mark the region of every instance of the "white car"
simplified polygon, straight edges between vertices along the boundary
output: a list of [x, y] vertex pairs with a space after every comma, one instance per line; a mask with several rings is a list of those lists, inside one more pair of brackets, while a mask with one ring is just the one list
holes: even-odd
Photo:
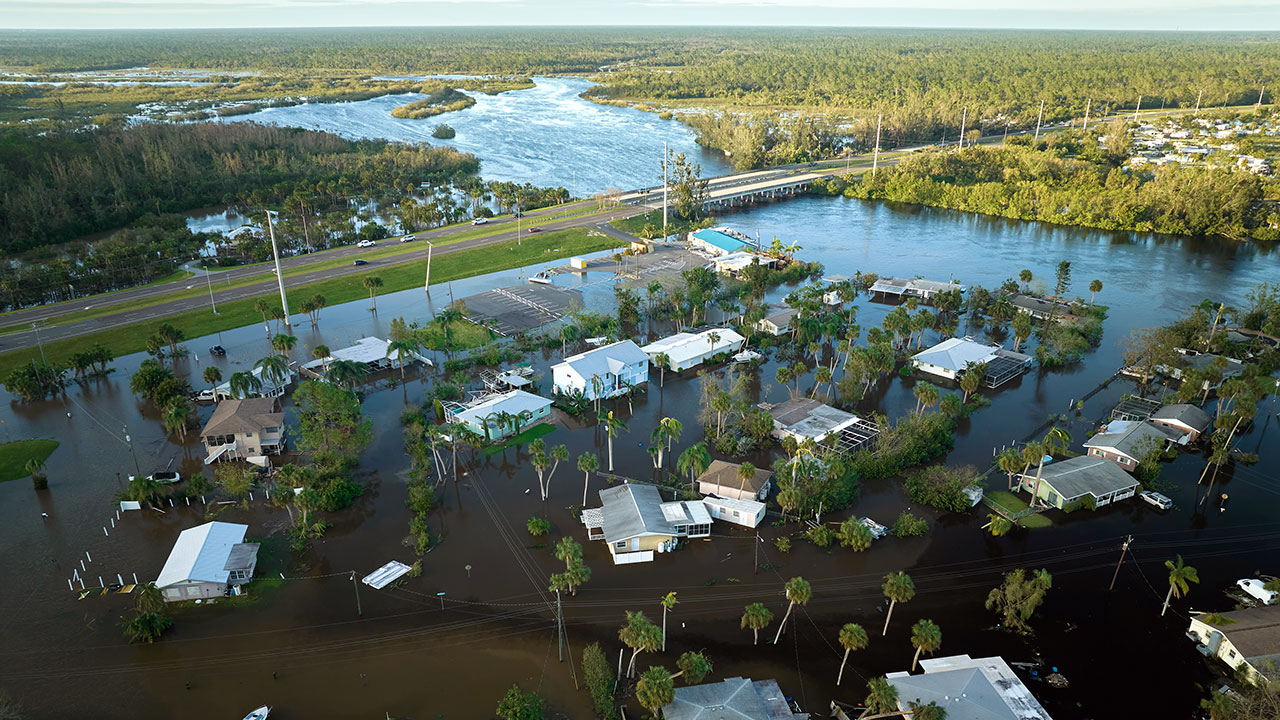
[[357, 247], [362, 248], [367, 248], [376, 246], [376, 241], [372, 240], [363, 240], [357, 243]]
[[1172, 508], [1174, 503], [1172, 499], [1160, 493], [1152, 491], [1142, 491], [1139, 496], [1149, 504], [1161, 510], [1168, 510]]
[[416, 236], [412, 234], [406, 235], [400, 238], [399, 242], [404, 243], [412, 242], [416, 240]]
[[1247, 594], [1265, 605], [1274, 605], [1277, 601], [1277, 597], [1280, 593], [1265, 588], [1265, 583], [1261, 579], [1251, 578], [1237, 580], [1236, 584]]
[[483, 225], [488, 223], [488, 219], [483, 217], [475, 217], [471, 222], [472, 225]]

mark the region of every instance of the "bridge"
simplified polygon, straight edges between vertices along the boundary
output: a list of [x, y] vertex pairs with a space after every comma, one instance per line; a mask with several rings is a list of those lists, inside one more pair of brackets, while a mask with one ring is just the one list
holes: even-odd
[[[763, 201], [792, 197], [806, 192], [814, 180], [833, 174], [832, 170], [824, 171], [805, 171], [772, 169], [708, 178], [704, 208], [711, 211], [722, 210]], [[660, 205], [662, 201], [662, 185], [625, 193], [618, 198], [620, 203], [630, 205]]]

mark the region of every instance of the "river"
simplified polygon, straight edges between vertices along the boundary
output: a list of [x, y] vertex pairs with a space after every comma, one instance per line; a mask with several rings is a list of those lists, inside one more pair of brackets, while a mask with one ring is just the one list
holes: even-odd
[[[370, 391], [364, 405], [375, 435], [355, 474], [368, 489], [353, 507], [327, 518], [333, 525], [309, 553], [286, 563], [278, 550], [263, 555], [258, 577], [289, 579], [249, 585], [267, 598], [253, 606], [182, 609], [171, 634], [155, 646], [126, 646], [115, 623], [132, 598], [113, 595], [78, 600], [66, 584], [72, 575], [153, 579], [178, 532], [205, 519], [200, 503], [116, 515], [112, 502], [130, 473], [167, 467], [199, 473], [203, 451], [192, 437], [180, 444], [164, 434], [157, 413], [129, 394], [128, 377], [144, 356], [119, 358], [109, 379], [70, 387], [65, 399], [0, 407], [0, 440], [50, 436], [64, 443], [49, 460], [50, 489], [36, 494], [25, 479], [0, 485], [0, 568], [7, 580], [0, 598], [0, 688], [20, 698], [31, 716], [233, 718], [269, 701], [275, 717], [484, 717], [512, 682], [540, 692], [558, 717], [588, 718], [591, 703], [558, 659], [544, 587], [559, 564], [523, 527], [533, 513], [552, 521], [552, 541], [565, 534], [582, 541], [593, 578], [565, 604], [570, 656], [576, 664], [586, 643], [598, 641], [613, 662], [624, 609], [660, 616], [659, 597], [677, 590], [666, 653], [642, 654], [638, 665], [673, 664], [679, 652], [702, 648], [716, 665], [713, 677], [772, 677], [809, 712], [821, 714], [832, 697], [854, 703], [863, 696], [865, 678], [910, 667], [910, 623], [928, 616], [944, 629], [942, 654], [999, 655], [1026, 662], [1038, 652], [1072, 681], [1068, 690], [1031, 686], [1056, 718], [1188, 717], [1214, 678], [1183, 633], [1187, 609], [1229, 610], [1223, 590], [1237, 578], [1276, 571], [1277, 427], [1266, 400], [1240, 446], [1262, 454], [1259, 464], [1225, 469], [1218, 486], [1231, 497], [1225, 511], [1196, 512], [1201, 456], [1185, 453], [1165, 466], [1162, 479], [1178, 507], [1163, 515], [1136, 501], [1055, 518], [1054, 526], [993, 539], [981, 531], [985, 511], [944, 515], [914, 507], [933, 524], [926, 537], [882, 540], [866, 553], [819, 549], [801, 540], [785, 555], [771, 541], [785, 530], [765, 522], [757, 575], [751, 533], [717, 524], [715, 536], [643, 565], [612, 566], [601, 543], [589, 543], [569, 507], [581, 503], [583, 477], [571, 460], [555, 474], [550, 503], [537, 500], [536, 479], [522, 452], [505, 451], [469, 464], [458, 485], [446, 485], [430, 525], [441, 540], [424, 561], [423, 576], [382, 592], [351, 582], [393, 558], [409, 562], [404, 455], [398, 420], [406, 402], [421, 402], [433, 374]], [[948, 463], [985, 466], [994, 448], [1017, 440], [1110, 376], [1120, 364], [1120, 341], [1136, 328], [1166, 323], [1205, 296], [1241, 304], [1249, 287], [1280, 276], [1277, 253], [1250, 245], [1076, 229], [837, 198], [808, 197], [734, 213], [723, 220], [741, 230], [801, 244], [800, 257], [822, 261], [828, 273], [921, 276], [993, 287], [1023, 268], [1048, 279], [1060, 260], [1070, 260], [1077, 295], [1096, 277], [1105, 283], [1097, 301], [1110, 307], [1101, 344], [1078, 365], [1059, 371], [1034, 371], [989, 396], [992, 404], [961, 424]], [[340, 348], [365, 335], [385, 336], [392, 317], [425, 320], [449, 298], [524, 281], [520, 270], [435, 286], [429, 299], [420, 288], [380, 297], [375, 315], [364, 300], [324, 309], [317, 329], [295, 314], [298, 360], [320, 343]], [[668, 376], [662, 389], [655, 375], [632, 409], [615, 404], [631, 427], [613, 442], [620, 475], [647, 477], [649, 429], [664, 415], [679, 418], [686, 429], [677, 451], [697, 439], [696, 378]], [[1001, 570], [1047, 566], [1055, 583], [1028, 639], [998, 631], [982, 602]], [[254, 325], [185, 343], [195, 354], [176, 365], [199, 388], [201, 368], [212, 361], [228, 375], [269, 352], [265, 328]], [[813, 582], [814, 600], [795, 612], [781, 644], [753, 646], [737, 620], [746, 602], [765, 601], [780, 619], [782, 581], [799, 574]], [[888, 523], [909, 504], [896, 481], [866, 481], [852, 511]], [[219, 519], [250, 523], [250, 537], [278, 536], [290, 516], [258, 494], [247, 508], [223, 508]], [[919, 595], [896, 611], [887, 638], [875, 633], [883, 621], [880, 577], [898, 569], [914, 575]], [[1202, 580], [1161, 619], [1165, 561], [1180, 552]], [[605, 454], [605, 436], [577, 420], [561, 417], [547, 443], [567, 445], [572, 459], [585, 450]], [[900, 416], [914, 407], [913, 380], [894, 377], [857, 408]], [[1091, 398], [1068, 425], [1077, 443], [1131, 385], [1120, 380]], [[870, 648], [853, 654], [842, 687], [836, 688], [837, 632], [844, 622], [860, 622], [872, 636]], [[1105, 592], [1124, 534], [1136, 537], [1114, 593]], [[760, 370], [759, 400], [784, 400], [771, 363]], [[584, 284], [588, 308], [611, 308], [610, 284]], [[889, 307], [858, 299], [862, 328], [878, 324]], [[542, 374], [561, 357], [557, 347], [527, 357]], [[213, 360], [204, 350], [218, 342], [229, 356]], [[604, 482], [592, 479], [590, 505]]]

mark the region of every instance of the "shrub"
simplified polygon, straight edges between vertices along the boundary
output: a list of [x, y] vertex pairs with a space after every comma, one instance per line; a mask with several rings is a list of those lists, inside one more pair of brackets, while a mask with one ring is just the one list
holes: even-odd
[[594, 702], [596, 717], [600, 720], [614, 720], [617, 716], [613, 694], [614, 672], [598, 643], [593, 643], [584, 649], [582, 657], [582, 664], [585, 682]]
[[788, 553], [791, 549], [791, 541], [789, 537], [780, 537], [775, 540], [775, 546], [781, 553]]
[[909, 512], [905, 511], [898, 516], [893, 525], [893, 533], [899, 537], [911, 537], [924, 535], [928, 532], [929, 526], [926, 520], [918, 517]]
[[821, 524], [809, 529], [806, 533], [806, 537], [814, 544], [820, 547], [829, 547], [834, 537], [834, 533], [825, 525]]
[[870, 529], [855, 517], [850, 517], [841, 524], [839, 535], [842, 546], [858, 552], [864, 551], [870, 547], [874, 539]]
[[551, 526], [548, 520], [535, 516], [531, 516], [527, 522], [527, 528], [529, 533], [535, 537], [539, 537], [549, 532]]
[[913, 502], [927, 505], [944, 511], [957, 512], [967, 509], [972, 505], [964, 490], [976, 482], [979, 475], [973, 466], [963, 466], [952, 468], [940, 465], [934, 465], [923, 469], [907, 478], [905, 486], [909, 496]]

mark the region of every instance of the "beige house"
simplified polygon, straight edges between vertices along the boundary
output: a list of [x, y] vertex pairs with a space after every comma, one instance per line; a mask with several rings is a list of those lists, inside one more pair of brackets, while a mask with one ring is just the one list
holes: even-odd
[[276, 401], [271, 398], [224, 399], [218, 405], [200, 435], [207, 452], [205, 464], [227, 459], [245, 459], [253, 457], [280, 454], [285, 444], [284, 413], [276, 411]]
[[[1197, 642], [1199, 651], [1206, 656], [1219, 658], [1234, 670], [1244, 669], [1248, 674], [1257, 675], [1267, 664], [1280, 664], [1280, 606], [1265, 606], [1222, 613], [1215, 615], [1202, 614], [1192, 618], [1187, 633], [1188, 637]], [[1210, 624], [1206, 619], [1223, 619], [1228, 621], [1221, 625]]]
[[764, 501], [768, 496], [771, 486], [771, 471], [755, 468], [752, 479], [744, 479], [739, 474], [741, 465], [714, 459], [707, 470], [698, 477], [698, 490], [703, 495], [713, 495], [723, 498], [742, 500]]
[[583, 509], [580, 518], [588, 532], [588, 540], [604, 540], [616, 565], [652, 561], [655, 553], [674, 551], [680, 538], [709, 537], [713, 520], [701, 502], [693, 501], [663, 502], [657, 488], [651, 485], [629, 483], [599, 491], [603, 507]]

